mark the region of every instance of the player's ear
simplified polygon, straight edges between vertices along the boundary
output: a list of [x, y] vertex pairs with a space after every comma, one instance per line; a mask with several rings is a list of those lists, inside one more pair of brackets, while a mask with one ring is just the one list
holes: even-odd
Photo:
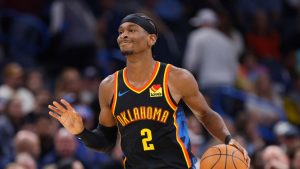
[[149, 36], [148, 45], [151, 46], [152, 46], [156, 43], [157, 37], [155, 34], [150, 34]]

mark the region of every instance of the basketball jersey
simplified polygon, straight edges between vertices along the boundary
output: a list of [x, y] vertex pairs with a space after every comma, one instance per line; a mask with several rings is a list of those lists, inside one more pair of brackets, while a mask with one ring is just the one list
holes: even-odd
[[156, 62], [155, 68], [150, 79], [142, 88], [138, 89], [131, 85], [126, 78], [126, 67], [122, 70], [118, 71], [114, 74], [115, 79], [114, 90], [114, 98], [112, 104], [112, 111], [117, 123], [121, 137], [121, 145], [124, 155], [124, 168], [129, 169], [188, 169], [193, 168], [196, 161], [196, 159], [190, 151], [190, 141], [187, 133], [187, 129], [185, 121], [185, 116], [182, 108], [178, 107], [170, 95], [168, 88], [168, 75], [170, 66], [160, 62]]

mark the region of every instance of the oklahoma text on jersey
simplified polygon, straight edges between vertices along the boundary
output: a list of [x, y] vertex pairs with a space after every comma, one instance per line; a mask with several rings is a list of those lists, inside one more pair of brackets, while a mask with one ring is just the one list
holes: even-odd
[[134, 107], [133, 109], [129, 109], [122, 111], [118, 116], [117, 114], [116, 118], [120, 123], [123, 127], [133, 122], [135, 122], [141, 120], [151, 120], [156, 121], [162, 123], [166, 123], [167, 120], [170, 114], [168, 110], [164, 110], [161, 108], [154, 107], [148, 106], [142, 106], [138, 107]]

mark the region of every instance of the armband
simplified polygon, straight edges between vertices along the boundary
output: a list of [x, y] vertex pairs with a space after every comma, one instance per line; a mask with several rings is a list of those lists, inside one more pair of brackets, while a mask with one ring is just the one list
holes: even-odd
[[231, 135], [227, 135], [225, 138], [224, 144], [225, 143], [227, 146], [232, 138], [232, 136]]
[[99, 124], [97, 128], [92, 131], [85, 129], [80, 133], [76, 135], [76, 137], [83, 141], [87, 147], [100, 151], [108, 152], [109, 151], [114, 147], [116, 142], [118, 129], [117, 126], [110, 127], [106, 127], [102, 125]]

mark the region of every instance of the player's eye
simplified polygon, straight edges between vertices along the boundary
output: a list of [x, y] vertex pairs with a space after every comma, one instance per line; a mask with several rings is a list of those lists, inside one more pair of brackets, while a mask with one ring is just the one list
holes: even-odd
[[131, 32], [135, 32], [135, 30], [134, 29], [130, 29], [127, 31]]

